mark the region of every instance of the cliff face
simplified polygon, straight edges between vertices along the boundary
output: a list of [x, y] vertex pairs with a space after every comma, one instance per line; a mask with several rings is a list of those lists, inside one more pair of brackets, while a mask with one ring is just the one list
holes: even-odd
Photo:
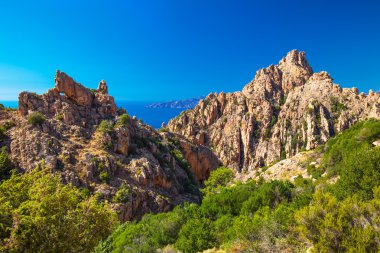
[[350, 89], [342, 88], [334, 82], [327, 72], [314, 73], [306, 60], [305, 53], [293, 50], [276, 65], [272, 65], [257, 72], [254, 79], [243, 88], [242, 92], [211, 94], [201, 101], [194, 109], [186, 111], [178, 117], [170, 121], [168, 125], [169, 130], [184, 136], [193, 143], [210, 147], [224, 165], [234, 168], [237, 172], [249, 171], [261, 166], [270, 164], [274, 161], [295, 155], [298, 151], [314, 149], [318, 144], [324, 143], [332, 136], [342, 131], [361, 119], [380, 117], [380, 95], [371, 91], [366, 95], [360, 92], [355, 88]]
[[[208, 173], [219, 165], [219, 159], [206, 147], [202, 147], [191, 143], [182, 137], [171, 133], [158, 132], [149, 126], [144, 125], [117, 108], [112, 97], [108, 95], [108, 89], [105, 81], [101, 81], [97, 90], [91, 90], [83, 86], [64, 73], [58, 71], [55, 78], [55, 87], [43, 95], [27, 92], [21, 93], [19, 97], [19, 110], [15, 112], [0, 110], [0, 126], [9, 125], [3, 145], [7, 145], [14, 165], [21, 171], [29, 171], [38, 167], [47, 167], [53, 172], [59, 173], [65, 183], [71, 183], [77, 187], [89, 189], [92, 194], [96, 194], [101, 198], [110, 201], [118, 212], [121, 220], [139, 219], [144, 213], [168, 211], [173, 206], [183, 202], [199, 202], [198, 183], [208, 177]], [[33, 124], [28, 120], [38, 112], [45, 117], [45, 121]]]

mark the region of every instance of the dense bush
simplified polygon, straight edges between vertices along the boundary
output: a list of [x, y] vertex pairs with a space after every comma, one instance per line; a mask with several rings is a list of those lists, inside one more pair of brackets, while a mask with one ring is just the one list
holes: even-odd
[[124, 126], [128, 125], [130, 122], [130, 116], [128, 114], [124, 113], [125, 114], [122, 114], [119, 118], [117, 122], [117, 125]]
[[201, 190], [205, 195], [213, 193], [219, 190], [223, 187], [227, 186], [227, 184], [231, 182], [234, 176], [232, 170], [228, 168], [224, 167], [221, 167], [213, 171], [211, 171], [210, 175], [207, 181], [205, 181], [205, 188]]
[[[302, 235], [313, 243], [315, 252], [377, 252], [380, 248], [380, 220], [377, 213], [380, 209], [380, 196], [370, 201], [364, 201], [356, 196], [348, 198], [340, 202], [332, 195], [328, 193], [317, 192], [311, 204], [298, 212], [295, 217], [299, 224], [299, 229]], [[379, 192], [379, 187], [374, 190]]]
[[9, 178], [11, 173], [12, 165], [8, 152], [6, 147], [2, 147], [0, 150], [0, 182], [5, 179]]
[[235, 186], [230, 187], [222, 188], [220, 192], [218, 193], [205, 196], [203, 200], [200, 208], [203, 214], [207, 217], [211, 217], [214, 219], [218, 218], [224, 215], [231, 215], [236, 216], [240, 214], [241, 209], [243, 205], [250, 197], [254, 195], [255, 191], [257, 190], [257, 186], [255, 182], [250, 182], [246, 184], [239, 184]]
[[373, 198], [373, 193], [372, 191], [373, 187], [378, 186], [380, 182], [380, 148], [378, 147], [376, 148], [364, 148], [356, 151], [349, 155], [343, 160], [342, 165], [342, 169], [340, 169], [339, 175], [340, 177], [333, 189], [336, 196], [340, 199], [351, 196], [355, 194], [359, 195], [363, 199], [369, 199]]
[[0, 252], [91, 252], [100, 240], [104, 239], [111, 233], [117, 222], [116, 216], [107, 204], [98, 203], [95, 197], [84, 198], [80, 190], [70, 185], [63, 185], [58, 177], [45, 170], [40, 171], [36, 168], [33, 172], [20, 175], [13, 174], [9, 180], [3, 181], [0, 185]]
[[188, 221], [184, 224], [179, 232], [178, 239], [175, 243], [175, 247], [180, 250], [184, 252], [197, 252], [202, 251], [206, 249], [212, 248], [217, 245], [216, 240], [216, 235], [214, 231], [214, 225], [211, 220], [204, 217], [195, 217], [195, 218], [187, 220]]
[[244, 214], [253, 214], [263, 206], [267, 206], [273, 209], [277, 207], [280, 203], [287, 203], [291, 202], [292, 194], [291, 189], [294, 187], [290, 182], [274, 181], [273, 182], [265, 183], [255, 191], [243, 205], [241, 211]]
[[127, 222], [116, 229], [114, 233], [106, 240], [98, 245], [94, 252], [156, 252], [156, 249], [162, 248], [163, 246], [174, 243], [178, 237], [179, 230], [185, 221], [184, 212], [181, 208], [175, 208], [172, 212], [153, 215], [147, 215], [139, 222]]
[[329, 140], [326, 145], [326, 150], [323, 158], [325, 166], [329, 168], [328, 172], [331, 174], [338, 174], [341, 169], [343, 168], [342, 164], [349, 156], [353, 154], [358, 150], [366, 148], [372, 148], [372, 144], [375, 140], [380, 139], [380, 121], [378, 120], [372, 119], [367, 121], [361, 122], [356, 124], [335, 137]]
[[45, 116], [43, 115], [39, 112], [34, 112], [30, 114], [29, 113], [28, 119], [28, 123], [35, 126], [37, 125], [41, 125], [45, 120]]

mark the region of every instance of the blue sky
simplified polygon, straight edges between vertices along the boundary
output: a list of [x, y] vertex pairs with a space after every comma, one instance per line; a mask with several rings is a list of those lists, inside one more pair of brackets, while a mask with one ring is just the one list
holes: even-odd
[[380, 1], [373, 0], [351, 1], [288, 1], [160, 0], [155, 0], [62, 1], [48, 0], [22, 1], [15, 0], [0, 2], [0, 26], [0, 100], [16, 100], [19, 92], [25, 89], [41, 93], [54, 86], [54, 76], [56, 69], [66, 72], [84, 85], [95, 88], [101, 79], [105, 79], [109, 85], [110, 93], [120, 100], [159, 101], [194, 97], [214, 92], [239, 90], [254, 77], [255, 71], [272, 63], [277, 63], [289, 50], [296, 49], [306, 51], [309, 62], [315, 71], [326, 70], [331, 74], [335, 81], [345, 87], [355, 86], [366, 93], [371, 88], [380, 91]]

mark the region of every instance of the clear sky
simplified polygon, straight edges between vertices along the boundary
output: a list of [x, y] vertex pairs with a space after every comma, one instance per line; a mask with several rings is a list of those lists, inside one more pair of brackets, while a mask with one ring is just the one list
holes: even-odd
[[331, 74], [335, 81], [345, 87], [355, 86], [366, 93], [371, 88], [380, 91], [380, 1], [375, 0], [345, 1], [308, 1], [280, 0], [276, 1], [202, 0], [113, 0], [71, 1], [44, 0], [26, 1], [0, 1], [0, 100], [16, 100], [19, 92], [25, 89], [41, 93], [54, 86], [54, 75], [57, 68], [65, 72], [84, 85], [95, 88], [101, 79], [106, 79], [111, 94], [119, 100], [159, 101], [195, 97], [213, 92], [241, 90], [243, 86], [251, 80], [258, 69], [279, 61], [289, 50], [296, 49], [306, 51], [309, 62], [315, 71], [326, 70]]

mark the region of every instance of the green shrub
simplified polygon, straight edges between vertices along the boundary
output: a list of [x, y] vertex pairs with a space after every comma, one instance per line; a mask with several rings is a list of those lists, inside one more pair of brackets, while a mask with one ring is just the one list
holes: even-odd
[[322, 175], [324, 171], [320, 168], [318, 168], [313, 164], [309, 164], [306, 168], [309, 175], [311, 175], [311, 177], [315, 179], [319, 179]]
[[213, 225], [212, 221], [206, 218], [195, 218], [187, 221], [180, 231], [178, 236], [178, 240], [175, 243], [175, 247], [180, 250], [184, 252], [193, 253], [200, 252], [212, 248], [217, 245], [216, 240], [215, 234], [213, 230]]
[[37, 125], [41, 125], [46, 120], [44, 115], [43, 115], [39, 112], [34, 112], [30, 114], [29, 113], [28, 119], [28, 123], [35, 126]]
[[109, 175], [107, 171], [102, 171], [101, 173], [100, 171], [99, 178], [102, 183], [108, 183], [108, 182], [110, 179]]
[[292, 191], [291, 191], [294, 186], [290, 182], [276, 181], [265, 183], [258, 188], [249, 198], [242, 206], [241, 211], [242, 214], [253, 214], [262, 207], [267, 206], [273, 209], [280, 205], [278, 204], [291, 202], [292, 195]]
[[114, 202], [119, 203], [124, 203], [128, 202], [129, 197], [130, 193], [130, 190], [128, 186], [124, 182], [119, 188], [115, 195], [113, 199]]
[[212, 170], [208, 179], [207, 179], [205, 183], [205, 188], [201, 190], [205, 195], [213, 193], [219, 190], [223, 187], [227, 186], [227, 184], [231, 182], [233, 178], [234, 175], [231, 169], [224, 167], [220, 167], [213, 171]]
[[343, 103], [339, 102], [339, 99], [335, 97], [330, 97], [331, 109], [333, 113], [339, 113], [347, 108], [345, 106]]
[[118, 120], [116, 124], [119, 126], [127, 126], [130, 122], [130, 116], [127, 114], [125, 113], [121, 115]]
[[202, 212], [206, 217], [210, 217], [216, 219], [224, 215], [231, 215], [235, 216], [240, 214], [243, 203], [249, 199], [254, 193], [257, 189], [258, 185], [252, 181], [245, 184], [239, 184], [235, 186], [222, 188], [220, 190], [217, 194], [206, 195], [203, 200], [200, 208]]
[[114, 125], [112, 121], [108, 120], [105, 120], [101, 121], [101, 122], [98, 127], [98, 130], [103, 133], [107, 133], [109, 134], [113, 132], [114, 130]]
[[57, 117], [57, 118], [59, 121], [63, 121], [64, 119], [63, 115], [62, 114], [58, 114]]

